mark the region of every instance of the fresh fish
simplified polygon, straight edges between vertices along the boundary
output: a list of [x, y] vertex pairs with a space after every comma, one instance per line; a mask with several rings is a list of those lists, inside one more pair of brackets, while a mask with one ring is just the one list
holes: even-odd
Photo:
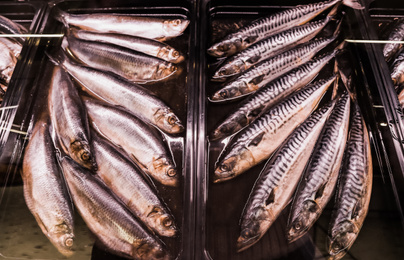
[[[386, 60], [388, 62], [393, 59], [398, 52], [402, 49], [403, 44], [397, 43], [388, 43], [384, 45], [383, 49], [383, 53], [384, 57]], [[387, 40], [392, 41], [403, 41], [404, 39], [404, 19], [400, 19], [395, 25], [392, 31], [389, 35]]]
[[138, 15], [125, 14], [109, 13], [75, 14], [70, 14], [61, 10], [58, 8], [54, 8], [55, 12], [54, 18], [68, 26], [73, 26], [81, 29], [105, 33], [114, 33], [137, 36], [147, 38], [161, 40], [165, 40], [182, 35], [190, 22], [188, 19], [178, 18], [172, 18], [150, 17]]
[[22, 175], [25, 201], [29, 209], [35, 218], [42, 231], [62, 255], [71, 256], [73, 252], [74, 239], [73, 208], [67, 188], [55, 156], [54, 147], [50, 134], [49, 124], [47, 120], [41, 120], [36, 122], [24, 155]]
[[115, 33], [100, 33], [83, 30], [79, 30], [72, 28], [68, 31], [75, 37], [82, 40], [102, 42], [105, 43], [114, 44], [153, 56], [164, 60], [169, 62], [176, 63], [180, 63], [185, 59], [183, 55], [172, 47], [167, 44], [151, 39], [135, 36], [124, 35]]
[[[244, 101], [228, 116], [219, 124], [211, 134], [211, 140], [217, 140], [228, 136], [237, 132], [242, 129], [253, 121], [266, 109], [274, 104], [294, 91], [303, 87], [313, 80], [321, 70], [337, 53], [337, 51], [333, 52], [314, 59], [289, 72], [275, 80], [262, 87], [250, 96]], [[329, 81], [334, 81], [336, 77], [332, 77]]]
[[[15, 57], [18, 58], [20, 54], [22, 49], [22, 45], [18, 42], [16, 42], [4, 37], [0, 37], [0, 42], [5, 45], [6, 45], [8, 49], [12, 52]], [[3, 48], [2, 46], [1, 48]]]
[[235, 79], [226, 84], [219, 90], [215, 92], [211, 99], [212, 101], [229, 100], [233, 98], [238, 98], [254, 92], [278, 77], [295, 68], [309, 61], [323, 48], [335, 39], [335, 37], [330, 38], [324, 38], [311, 41], [298, 47], [275, 56], [264, 61], [249, 69]]
[[216, 167], [214, 178], [214, 182], [219, 182], [231, 179], [239, 175], [252, 167], [269, 158], [271, 155], [294, 129], [306, 119], [316, 107], [330, 84], [325, 84], [322, 80], [317, 83], [307, 86], [264, 113], [250, 125], [234, 137], [231, 143], [226, 146]]
[[245, 250], [257, 242], [266, 232], [289, 202], [298, 183], [315, 145], [317, 139], [326, 121], [334, 106], [335, 102], [331, 102], [315, 112], [302, 123], [284, 142], [268, 162], [260, 174], [251, 192], [241, 219], [241, 234], [237, 241], [237, 246], [238, 252]]
[[7, 45], [0, 41], [0, 71], [1, 75], [0, 76], [3, 81], [7, 84], [10, 82], [11, 78], [17, 62], [17, 58], [15, 57], [13, 52], [9, 49]]
[[112, 192], [116, 194], [128, 208], [135, 215], [152, 230], [162, 236], [172, 237], [178, 232], [173, 218], [166, 207], [158, 197], [155, 188], [149, 185], [149, 180], [146, 180], [141, 171], [134, 165], [130, 159], [125, 156], [112, 145], [93, 131], [93, 146], [99, 167], [97, 174], [109, 188]]
[[343, 161], [343, 166], [339, 174], [339, 178], [336, 197], [336, 204], [331, 218], [330, 227], [328, 234], [328, 251], [330, 255], [329, 259], [341, 259], [353, 244], [361, 228], [368, 211], [372, 187], [372, 180], [373, 172], [369, 136], [358, 106], [356, 104], [352, 120], [350, 134]]
[[75, 205], [88, 227], [107, 249], [118, 255], [128, 257], [133, 259], [146, 260], [162, 259], [166, 260], [171, 259], [163, 247], [161, 241], [157, 238], [150, 234], [136, 221], [134, 217], [126, 208], [123, 204], [119, 202], [101, 180], [74, 162], [66, 156], [60, 159], [60, 163]]
[[178, 186], [179, 178], [177, 171], [170, 152], [159, 133], [136, 117], [117, 107], [108, 105], [103, 102], [88, 98], [83, 98], [94, 129], [111, 141], [124, 149], [137, 163], [141, 168], [153, 178], [163, 184], [171, 186]]
[[134, 82], [143, 83], [161, 80], [168, 78], [176, 72], [178, 68], [173, 64], [165, 61], [158, 58], [154, 57], [122, 47], [110, 44], [81, 40], [71, 36], [69, 36], [64, 38], [62, 45], [65, 49], [67, 47], [69, 51], [78, 59], [89, 66], [98, 69], [112, 72]]
[[58, 57], [52, 58], [55, 62], [60, 64], [83, 88], [86, 92], [95, 97], [101, 99], [114, 105], [121, 106], [145, 122], [152, 124], [161, 130], [167, 133], [174, 134], [182, 132], [184, 129], [181, 122], [171, 109], [159, 99], [153, 95], [146, 89], [138, 85], [128, 81], [118, 76], [75, 63], [66, 56], [64, 52], [60, 52]]
[[[23, 34], [28, 32], [28, 30], [20, 24], [16, 23], [5, 17], [0, 15], [0, 32], [4, 34]], [[13, 39], [17, 41], [22, 44], [24, 43], [25, 39], [24, 37], [17, 36], [15, 37], [10, 37], [10, 39]]]
[[55, 66], [51, 80], [48, 101], [48, 106], [52, 124], [53, 124], [57, 138], [62, 148], [71, 158], [82, 166], [93, 171], [97, 169], [97, 165], [93, 156], [90, 145], [90, 136], [87, 115], [84, 105], [81, 100], [77, 90], [69, 76], [63, 69], [58, 66]]
[[245, 49], [251, 45], [268, 37], [279, 33], [290, 28], [306, 23], [327, 9], [341, 2], [346, 5], [356, 9], [361, 9], [363, 8], [357, 0], [331, 0], [322, 2], [305, 5], [299, 5], [294, 8], [288, 9], [254, 21], [249, 25], [241, 28], [235, 32], [225, 37], [225, 38], [208, 49], [208, 54], [218, 57], [230, 56]]
[[304, 235], [311, 227], [320, 215], [331, 197], [335, 188], [348, 133], [350, 106], [350, 98], [346, 91], [338, 100], [333, 111], [328, 120], [313, 152], [310, 162], [307, 167], [299, 184], [292, 204], [288, 228], [288, 240], [292, 242]]
[[398, 57], [394, 60], [393, 67], [391, 73], [391, 77], [393, 81], [394, 86], [398, 87], [404, 83], [404, 52], [403, 52], [398, 55]]
[[319, 33], [332, 18], [328, 16], [324, 19], [292, 28], [269, 37], [255, 44], [235, 55], [230, 57], [218, 68], [213, 77], [227, 77], [236, 75], [245, 71], [259, 62], [291, 49], [297, 45], [306, 42], [315, 37], [315, 35]]

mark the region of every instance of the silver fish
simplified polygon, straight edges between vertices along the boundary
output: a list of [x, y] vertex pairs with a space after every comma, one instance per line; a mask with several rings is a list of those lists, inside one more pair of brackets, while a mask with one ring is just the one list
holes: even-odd
[[331, 19], [329, 16], [324, 19], [299, 26], [298, 26], [269, 37], [255, 44], [235, 55], [230, 57], [218, 68], [213, 77], [233, 76], [243, 72], [259, 62], [291, 49], [301, 43], [306, 42], [315, 37], [315, 35], [319, 33]]
[[48, 101], [48, 106], [52, 124], [54, 127], [57, 139], [65, 153], [82, 166], [96, 171], [97, 167], [90, 145], [90, 136], [87, 115], [84, 105], [81, 100], [77, 90], [69, 76], [63, 69], [58, 66], [55, 66], [51, 80]]
[[237, 241], [237, 246], [238, 252], [245, 250], [257, 242], [266, 232], [289, 202], [298, 183], [315, 145], [317, 139], [325, 123], [336, 102], [331, 102], [315, 112], [310, 116], [288, 137], [269, 161], [261, 172], [251, 192], [241, 219], [241, 234]]
[[391, 77], [393, 81], [394, 86], [396, 86], [396, 88], [404, 83], [404, 52], [402, 53], [400, 53], [394, 61], [393, 66], [391, 73]]
[[[252, 122], [264, 111], [271, 106], [294, 91], [298, 90], [313, 80], [321, 70], [337, 53], [336, 51], [333, 52], [314, 59], [289, 72], [261, 88], [250, 96], [244, 101], [228, 116], [214, 129], [210, 136], [212, 141], [229, 136], [239, 131]], [[334, 81], [336, 77], [332, 77], [329, 81]]]
[[1, 79], [5, 81], [8, 84], [10, 81], [15, 68], [17, 62], [17, 58], [14, 55], [13, 51], [11, 49], [10, 50], [6, 44], [0, 41], [0, 67]]
[[149, 228], [155, 232], [163, 236], [172, 237], [178, 232], [172, 216], [169, 211], [163, 203], [158, 197], [155, 188], [150, 185], [148, 180], [146, 180], [141, 171], [134, 165], [130, 159], [125, 156], [112, 145], [98, 135], [100, 134], [93, 131], [93, 143], [92, 143], [99, 167], [97, 174], [109, 188], [112, 192], [116, 194], [128, 208], [134, 214]]
[[349, 95], [345, 92], [338, 100], [333, 111], [328, 120], [313, 152], [311, 159], [305, 171], [299, 184], [292, 204], [289, 221], [287, 229], [287, 233], [289, 242], [294, 241], [304, 235], [311, 227], [320, 215], [328, 202], [331, 198], [337, 182], [338, 173], [342, 160], [343, 153], [347, 139], [349, 123], [350, 103]]
[[373, 171], [369, 137], [366, 127], [358, 106], [356, 105], [354, 110], [348, 142], [344, 156], [343, 166], [341, 170], [337, 187], [336, 204], [331, 218], [328, 236], [328, 251], [330, 255], [329, 259], [337, 260], [342, 258], [353, 244], [362, 226], [368, 211], [372, 188]]
[[[28, 30], [26, 28], [19, 24], [12, 21], [6, 17], [0, 15], [0, 32], [4, 33], [5, 34], [23, 34], [28, 32]], [[23, 44], [26, 38], [17, 36], [15, 37], [11, 37], [9, 38], [15, 40], [21, 44]]]
[[306, 119], [317, 106], [330, 84], [325, 84], [320, 80], [317, 84], [309, 85], [289, 97], [282, 102], [268, 110], [250, 125], [234, 137], [232, 141], [225, 147], [220, 159], [216, 166], [214, 177], [214, 182], [222, 182], [233, 178], [241, 174], [252, 167], [269, 158], [271, 155], [294, 129]]
[[335, 39], [335, 37], [330, 38], [323, 38], [311, 41], [298, 47], [282, 53], [259, 63], [242, 74], [235, 79], [226, 84], [219, 90], [215, 92], [211, 99], [213, 101], [229, 100], [247, 95], [256, 91], [278, 77], [295, 68], [309, 61], [322, 49]]
[[65, 183], [60, 169], [55, 156], [54, 147], [49, 130], [49, 123], [45, 120], [39, 120], [35, 125], [24, 155], [22, 175], [25, 201], [29, 209], [35, 218], [42, 231], [62, 255], [70, 256], [74, 253], [73, 248], [74, 243], [73, 206]]
[[6, 45], [9, 50], [11, 50], [11, 51], [16, 58], [18, 58], [20, 54], [22, 49], [22, 45], [18, 42], [16, 42], [4, 37], [0, 37], [0, 42], [1, 42], [5, 45]]
[[328, 1], [303, 5], [299, 5], [294, 8], [285, 10], [254, 21], [249, 25], [241, 28], [235, 32], [225, 37], [225, 38], [208, 49], [208, 54], [217, 57], [229, 56], [245, 49], [251, 45], [268, 37], [281, 32], [285, 30], [308, 22], [327, 9], [341, 2], [346, 5], [356, 9], [364, 9], [357, 0], [331, 0]]
[[163, 184], [171, 186], [178, 186], [179, 182], [179, 175], [177, 174], [176, 167], [173, 161], [172, 156], [168, 148], [157, 131], [146, 124], [141, 120], [121, 109], [89, 98], [84, 98], [84, 102], [93, 126], [98, 132], [117, 145], [123, 148], [137, 163], [141, 168], [153, 178]]
[[[397, 43], [388, 43], [384, 45], [383, 50], [383, 55], [387, 62], [388, 62], [395, 57], [394, 56], [402, 49], [403, 44]], [[403, 41], [404, 39], [404, 19], [400, 19], [395, 25], [387, 40], [392, 41]]]
[[137, 51], [162, 59], [166, 61], [174, 63], [178, 63], [182, 62], [185, 58], [180, 52], [176, 50], [172, 47], [162, 42], [151, 39], [135, 36], [124, 35], [115, 33], [100, 33], [83, 30], [79, 30], [72, 28], [69, 31], [69, 33], [80, 39], [90, 41], [95, 41], [117, 45]]
[[138, 36], [151, 39], [164, 40], [179, 36], [183, 33], [188, 26], [190, 22], [188, 19], [178, 18], [172, 18], [150, 17], [137, 15], [112, 13], [70, 14], [61, 10], [58, 8], [54, 8], [54, 18], [62, 22], [66, 25], [74, 26], [85, 30], [94, 31], [105, 33], [116, 33], [128, 35]]
[[140, 86], [115, 75], [75, 63], [68, 58], [62, 51], [59, 56], [53, 60], [66, 69], [69, 74], [81, 85], [86, 92], [95, 97], [101, 99], [114, 105], [122, 106], [137, 117], [157, 127], [167, 133], [175, 134], [183, 131], [184, 129], [179, 119], [172, 110], [158, 98], [146, 89]]
[[166, 61], [138, 52], [122, 47], [105, 43], [81, 40], [71, 36], [69, 36], [64, 38], [62, 44], [63, 48], [67, 48], [77, 59], [91, 67], [102, 70], [110, 71], [131, 81], [141, 83], [163, 80], [173, 75], [179, 69], [175, 65]]
[[126, 208], [123, 204], [119, 202], [101, 180], [77, 164], [67, 156], [59, 159], [67, 183], [75, 205], [88, 227], [107, 249], [118, 255], [127, 257], [138, 260], [171, 259], [163, 247], [161, 241], [157, 238], [150, 234], [136, 221], [134, 217]]

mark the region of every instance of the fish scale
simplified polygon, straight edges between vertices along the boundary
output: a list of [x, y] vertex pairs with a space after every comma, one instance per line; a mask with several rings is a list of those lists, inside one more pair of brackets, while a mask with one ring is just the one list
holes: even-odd
[[[314, 59], [304, 64], [269, 83], [250, 96], [243, 102], [228, 116], [219, 124], [211, 134], [211, 140], [215, 140], [226, 137], [239, 131], [257, 118], [260, 113], [294, 91], [304, 86], [310, 82], [332, 58], [336, 56], [337, 50]], [[328, 79], [330, 83], [335, 80], [335, 77]], [[247, 120], [240, 121], [240, 118]]]
[[309, 158], [318, 136], [334, 106], [336, 102], [329, 102], [326, 106], [316, 111], [301, 124], [286, 140], [270, 160], [261, 172], [259, 177], [251, 192], [242, 217], [241, 231], [241, 235], [238, 240], [238, 250], [244, 250], [251, 246], [261, 238], [287, 204], [291, 197]]
[[[288, 240], [291, 242], [304, 235], [319, 217], [323, 209], [330, 199], [335, 187], [337, 181], [338, 171], [340, 167], [347, 137], [350, 106], [350, 102], [349, 95], [345, 92], [339, 99], [329, 119], [324, 127], [324, 130], [319, 139], [313, 152], [312, 158], [304, 173], [301, 181], [298, 186], [296, 194], [293, 200], [288, 226]], [[324, 190], [320, 196], [316, 195], [323, 186]]]

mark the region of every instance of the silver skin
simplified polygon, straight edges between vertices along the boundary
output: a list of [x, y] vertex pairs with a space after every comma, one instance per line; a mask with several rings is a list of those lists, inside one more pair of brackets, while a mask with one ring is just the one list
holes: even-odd
[[163, 80], [168, 78], [173, 75], [179, 69], [174, 64], [155, 57], [150, 56], [143, 53], [131, 50], [126, 48], [111, 44], [89, 41], [78, 39], [72, 36], [64, 37], [62, 44], [63, 48], [67, 49], [76, 58], [88, 66], [98, 69], [112, 72], [131, 81], [139, 83], [144, 83]]
[[10, 48], [10, 50], [16, 58], [18, 58], [21, 52], [22, 48], [22, 44], [21, 44], [18, 42], [13, 41], [10, 39], [4, 37], [0, 37], [0, 42], [1, 42], [5, 45], [6, 45], [9, 50]]
[[4, 43], [0, 41], [0, 71], [1, 75], [0, 77], [8, 84], [10, 81], [17, 62], [17, 59], [14, 54], [12, 50]]
[[180, 18], [165, 18], [141, 16], [127, 14], [107, 13], [77, 14], [69, 14], [55, 7], [55, 18], [68, 26], [73, 26], [81, 29], [105, 33], [116, 33], [154, 39], [163, 41], [175, 37], [180, 36], [185, 30], [190, 22], [189, 20]]
[[117, 255], [138, 260], [170, 259], [160, 240], [146, 231], [135, 219], [135, 218], [122, 203], [117, 200], [114, 195], [102, 181], [85, 169], [78, 165], [68, 157], [59, 158], [59, 160], [75, 206], [88, 227], [92, 232], [108, 250], [113, 252]]
[[245, 49], [255, 43], [287, 29], [303, 24], [311, 20], [324, 11], [340, 2], [355, 9], [362, 9], [363, 7], [355, 0], [332, 0], [328, 1], [304, 5], [299, 5], [293, 8], [282, 11], [254, 21], [249, 25], [241, 28], [235, 32], [228, 35], [225, 38], [208, 49], [208, 54], [217, 57], [227, 57]]
[[[396, 54], [402, 49], [403, 44], [397, 43], [388, 43], [384, 45], [383, 49], [383, 53], [384, 57], [386, 60], [388, 62], [393, 59]], [[387, 40], [392, 41], [403, 41], [404, 39], [404, 19], [401, 19], [395, 26], [394, 28], [388, 37]]]
[[245, 250], [257, 242], [266, 232], [277, 218], [281, 212], [288, 204], [293, 194], [308, 161], [317, 139], [336, 102], [331, 102], [315, 112], [310, 116], [286, 139], [273, 156], [267, 163], [261, 172], [251, 192], [243, 213], [241, 220], [241, 234], [237, 241], [238, 252]]
[[322, 97], [330, 85], [329, 82], [319, 81], [300, 90], [264, 113], [250, 125], [238, 134], [234, 136], [233, 140], [225, 146], [217, 164], [214, 175], [214, 182], [222, 182], [233, 178], [243, 173], [254, 166], [269, 158], [272, 154], [291, 133], [306, 119], [317, 106]]
[[75, 86], [68, 73], [58, 66], [55, 66], [51, 80], [48, 101], [48, 105], [51, 121], [54, 127], [57, 139], [65, 153], [82, 166], [93, 171], [97, 169], [97, 165], [93, 156], [90, 145], [90, 138], [89, 127], [86, 110]]
[[[12, 21], [6, 17], [0, 15], [0, 32], [4, 34], [23, 34], [28, 32], [26, 28], [19, 24]], [[12, 39], [22, 44], [24, 43], [25, 39], [24, 37], [13, 37], [9, 38]]]
[[27, 206], [35, 218], [42, 231], [45, 235], [61, 254], [68, 257], [74, 254], [74, 233], [73, 206], [65, 183], [62, 174], [55, 156], [55, 149], [49, 131], [50, 124], [45, 120], [39, 120], [35, 125], [24, 155], [22, 175], [24, 195]]
[[366, 217], [368, 211], [372, 188], [373, 170], [369, 136], [363, 118], [357, 105], [355, 105], [348, 141], [344, 156], [342, 169], [339, 174], [339, 180], [337, 186], [336, 202], [329, 226], [328, 239], [328, 246], [329, 260], [337, 260], [342, 258], [350, 248], [356, 239]]
[[291, 70], [309, 61], [322, 49], [335, 39], [335, 36], [331, 38], [324, 38], [313, 40], [295, 48], [270, 58], [257, 64], [233, 80], [225, 84], [222, 88], [215, 92], [211, 99], [214, 102], [231, 100], [237, 98], [253, 93], [273, 80]]
[[151, 185], [150, 180], [146, 179], [143, 173], [136, 167], [132, 161], [106, 140], [101, 137], [96, 132], [92, 131], [93, 137], [93, 141], [92, 145], [97, 159], [98, 169], [96, 173], [116, 196], [122, 201], [131, 212], [135, 215], [151, 230], [160, 235], [170, 237], [175, 236], [177, 232], [173, 217], [164, 203], [158, 198], [156, 188]]
[[[277, 102], [291, 93], [303, 87], [312, 81], [326, 64], [337, 54], [337, 50], [333, 52], [314, 59], [287, 73], [275, 80], [262, 87], [245, 100], [228, 116], [216, 127], [210, 135], [211, 140], [216, 140], [224, 138], [238, 132], [252, 122], [264, 111]], [[335, 77], [330, 78], [330, 80], [334, 81]]]
[[89, 118], [94, 129], [118, 146], [125, 150], [143, 171], [162, 184], [170, 186], [179, 186], [179, 174], [177, 174], [176, 167], [173, 161], [172, 155], [167, 146], [162, 139], [161, 135], [153, 128], [146, 124], [136, 117], [118, 107], [109, 105], [104, 102], [98, 101], [94, 99], [82, 97], [87, 110]]
[[350, 102], [349, 94], [345, 93], [338, 100], [332, 113], [327, 121], [323, 131], [319, 138], [312, 154], [311, 159], [303, 174], [302, 178], [296, 190], [295, 196], [293, 200], [287, 230], [287, 237], [290, 243], [303, 236], [312, 226], [321, 214], [326, 205], [330, 200], [336, 185], [338, 176], [347, 139], [349, 124]]
[[78, 64], [69, 59], [62, 52], [55, 62], [59, 62], [74, 79], [82, 86], [84, 91], [97, 98], [105, 101], [111, 104], [123, 107], [131, 113], [146, 122], [155, 126], [162, 131], [171, 134], [181, 133], [184, 129], [179, 119], [167, 105], [145, 88], [109, 73]]
[[404, 53], [400, 53], [394, 61], [393, 66], [391, 73], [391, 77], [393, 81], [394, 86], [396, 86], [396, 88], [400, 86], [404, 83]]

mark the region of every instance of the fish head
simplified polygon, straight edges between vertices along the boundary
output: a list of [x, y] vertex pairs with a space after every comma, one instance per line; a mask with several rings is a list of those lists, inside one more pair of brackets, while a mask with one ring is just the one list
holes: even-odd
[[172, 237], [176, 235], [177, 233], [177, 228], [175, 224], [175, 222], [172, 216], [159, 206], [153, 206], [153, 208], [147, 217], [153, 221], [150, 222], [154, 224], [153, 229], [156, 230], [159, 235], [168, 237]]
[[332, 231], [332, 237], [328, 239], [328, 251], [332, 259], [341, 259], [346, 253], [352, 245], [358, 234], [359, 230], [354, 223], [348, 220], [345, 220], [334, 227]]
[[246, 89], [248, 89], [248, 85], [245, 82], [241, 81], [234, 81], [225, 87], [215, 92], [211, 99], [213, 101], [220, 101], [233, 99], [244, 95]]
[[219, 79], [233, 76], [238, 74], [246, 70], [246, 65], [243, 61], [239, 59], [235, 59], [235, 60], [227, 62], [216, 71], [212, 78], [216, 80]]
[[74, 237], [73, 233], [72, 228], [70, 228], [68, 224], [64, 223], [60, 223], [62, 224], [56, 225], [54, 226], [47, 235], [51, 238], [50, 239], [59, 252], [65, 256], [68, 257], [72, 256], [74, 253], [74, 248], [73, 250], [74, 242]]
[[171, 109], [160, 109], [156, 112], [155, 116], [155, 120], [157, 127], [168, 133], [172, 134], [176, 134], [181, 132], [185, 129], [184, 128], [180, 120], [174, 113]]
[[167, 260], [171, 259], [171, 258], [167, 252], [163, 249], [161, 245], [154, 241], [138, 241], [133, 244], [132, 251], [132, 255], [134, 259], [145, 260]]
[[247, 149], [240, 150], [242, 151], [235, 150], [230, 154], [224, 158], [224, 160], [220, 162], [216, 168], [214, 175], [214, 182], [216, 183], [228, 180], [233, 178], [239, 175], [245, 171], [245, 170], [250, 168], [253, 162], [253, 158], [251, 152]]
[[318, 205], [315, 201], [310, 200], [308, 201], [304, 201], [301, 207], [300, 211], [291, 221], [288, 226], [287, 238], [289, 242], [292, 242], [303, 236], [312, 225], [318, 217], [320, 212], [320, 209]]
[[239, 50], [244, 49], [243, 47], [243, 43], [242, 36], [240, 35], [233, 35], [233, 37], [228, 39], [225, 39], [219, 42], [212, 45], [207, 51], [209, 55], [220, 58], [221, 57], [227, 57], [232, 55], [238, 52]]
[[173, 35], [178, 36], [182, 34], [188, 26], [190, 22], [189, 20], [185, 19], [181, 19], [177, 18], [179, 19], [169, 19], [164, 21], [163, 24], [164, 30], [167, 34], [168, 35], [172, 36]]
[[179, 184], [179, 175], [172, 161], [167, 159], [166, 157], [162, 156], [163, 157], [154, 158], [153, 161], [152, 165], [149, 170], [149, 171], [154, 172], [158, 177], [159, 175], [159, 180], [162, 184], [174, 187], [177, 187]]
[[173, 48], [172, 48], [168, 46], [164, 46], [166, 47], [162, 47], [158, 53], [157, 56], [158, 57], [165, 60], [176, 64], [181, 62], [185, 60], [185, 57], [178, 51]]
[[98, 167], [97, 166], [96, 162], [90, 150], [90, 147], [88, 143], [83, 141], [79, 141], [77, 140], [70, 144], [69, 151], [69, 153], [72, 159], [82, 166], [90, 170], [92, 170], [96, 171]]
[[180, 72], [179, 68], [175, 65], [171, 63], [165, 62], [165, 63], [163, 62], [158, 65], [155, 75], [155, 80], [160, 80], [165, 79], [169, 77], [178, 71], [178, 73]]

